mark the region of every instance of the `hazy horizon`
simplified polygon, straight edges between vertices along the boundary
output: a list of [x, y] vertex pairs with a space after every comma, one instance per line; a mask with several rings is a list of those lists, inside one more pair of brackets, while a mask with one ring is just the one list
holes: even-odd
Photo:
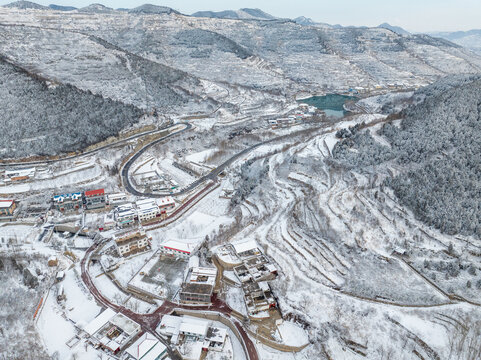
[[[258, 8], [274, 16], [284, 18], [295, 18], [301, 16], [311, 17], [314, 21], [347, 26], [366, 26], [373, 27], [385, 22], [395, 26], [399, 26], [412, 32], [463, 31], [481, 28], [479, 17], [481, 13], [481, 2], [474, 0], [406, 0], [401, 3], [393, 3], [382, 0], [368, 0], [361, 2], [353, 0], [326, 1], [322, 0], [314, 2], [306, 0], [301, 0], [296, 2], [281, 0], [277, 1], [273, 0], [256, 1], [252, 0], [234, 0], [230, 1], [210, 0], [205, 0], [201, 2], [190, 0], [177, 1], [171, 0], [156, 1], [140, 0], [106, 0], [96, 2], [114, 8], [133, 8], [146, 3], [170, 7], [182, 13], [189, 15], [197, 11], [209, 11], [236, 10], [242, 8]], [[43, 5], [53, 4], [67, 6], [84, 7], [97, 1], [93, 0], [39, 0], [34, 2]], [[0, 0], [0, 6], [13, 2], [8, 0]]]

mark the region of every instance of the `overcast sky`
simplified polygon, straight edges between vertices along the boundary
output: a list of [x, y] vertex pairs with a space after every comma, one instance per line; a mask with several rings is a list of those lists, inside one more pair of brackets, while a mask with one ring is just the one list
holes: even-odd
[[[476, 29], [481, 28], [481, 0], [160, 0], [102, 0], [36, 0], [40, 4], [47, 5], [52, 3], [60, 5], [69, 5], [80, 7], [96, 2], [115, 8], [123, 7], [132, 8], [147, 2], [152, 4], [169, 6], [185, 14], [189, 14], [201, 10], [215, 10], [238, 9], [244, 7], [259, 8], [275, 16], [293, 18], [300, 16], [309, 17], [316, 21], [334, 24], [362, 26], [376, 26], [384, 22], [399, 26], [413, 32], [450, 31]], [[6, 4], [14, 0], [0, 0], [0, 4]]]

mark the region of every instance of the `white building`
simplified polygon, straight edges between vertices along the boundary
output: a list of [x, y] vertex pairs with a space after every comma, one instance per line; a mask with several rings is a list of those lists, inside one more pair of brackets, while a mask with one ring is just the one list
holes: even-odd
[[161, 214], [164, 214], [172, 211], [175, 207], [175, 203], [174, 199], [170, 196], [166, 196], [158, 200], [158, 204], [160, 211]]
[[104, 215], [103, 224], [103, 226], [101, 230], [109, 230], [115, 227], [116, 221], [115, 223], [115, 218], [113, 213], [109, 213]]
[[242, 258], [243, 257], [255, 256], [261, 254], [261, 252], [257, 243], [253, 240], [249, 240], [243, 242], [232, 244], [237, 255]]
[[209, 350], [221, 351], [225, 343], [227, 336], [227, 330], [223, 328], [214, 327], [211, 321], [188, 316], [182, 316], [164, 315], [157, 329], [162, 334], [171, 338], [171, 343], [175, 345], [181, 345], [198, 343], [199, 347], [206, 351]]
[[181, 302], [190, 303], [210, 303], [216, 280], [217, 272], [217, 268], [195, 267], [190, 268], [186, 279], [182, 285], [179, 295]]
[[104, 349], [109, 350], [115, 354], [124, 349], [124, 348], [141, 330], [141, 326], [132, 320], [120, 313], [116, 313], [112, 309], [108, 308], [99, 315], [84, 327], [84, 331], [91, 337], [92, 342]]
[[185, 258], [189, 258], [192, 253], [196, 247], [195, 245], [174, 240], [168, 240], [168, 241], [160, 245], [160, 249], [164, 254], [171, 255], [176, 257]]
[[127, 226], [131, 224], [135, 221], [136, 213], [133, 208], [132, 204], [123, 204], [125, 205], [118, 206], [115, 211], [115, 218], [118, 226], [122, 227]]
[[147, 199], [143, 200], [136, 201], [137, 213], [139, 221], [146, 221], [155, 218], [160, 215], [160, 212], [159, 207], [156, 203], [155, 200], [150, 199]]
[[4, 174], [5, 177], [4, 181], [8, 183], [8, 182], [12, 182], [26, 180], [30, 179], [35, 177], [36, 168], [26, 168], [24, 169], [23, 169], [6, 170]]
[[167, 348], [157, 339], [150, 333], [146, 332], [133, 343], [130, 347], [126, 349], [126, 353], [130, 356], [128, 359], [139, 360], [159, 360], [164, 359], [167, 355]]
[[119, 255], [124, 257], [139, 252], [144, 251], [150, 246], [152, 237], [146, 235], [145, 232], [136, 230], [138, 231], [124, 232], [115, 234], [114, 237]]
[[107, 197], [107, 204], [112, 205], [119, 205], [123, 204], [127, 202], [127, 197], [125, 193], [115, 193], [111, 194], [108, 194]]

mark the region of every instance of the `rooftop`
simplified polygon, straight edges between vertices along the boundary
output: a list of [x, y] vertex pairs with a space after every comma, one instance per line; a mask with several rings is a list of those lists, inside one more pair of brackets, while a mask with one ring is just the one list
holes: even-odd
[[136, 204], [138, 211], [143, 212], [154, 210], [158, 210], [158, 207], [154, 200], [143, 200], [141, 201], [137, 201]]
[[209, 325], [209, 321], [197, 320], [193, 321], [189, 318], [184, 317], [181, 325], [180, 326], [179, 330], [181, 333], [185, 333], [194, 334], [200, 336], [206, 336]]
[[208, 330], [206, 337], [209, 341], [220, 342], [224, 342], [227, 334], [227, 330], [223, 328], [211, 327]]
[[193, 244], [185, 243], [179, 241], [173, 240], [169, 240], [164, 243], [160, 245], [163, 247], [171, 250], [175, 250], [183, 252], [187, 254], [189, 254], [193, 251], [195, 247]]
[[157, 340], [151, 333], [145, 333], [140, 337], [125, 351], [130, 355], [137, 360], [154, 360], [158, 358], [162, 354], [166, 351], [166, 347]]
[[112, 309], [108, 308], [100, 314], [84, 327], [84, 331], [91, 335], [95, 334], [98, 330], [110, 320], [116, 313]]
[[88, 197], [91, 196], [95, 196], [104, 195], [105, 193], [104, 189], [95, 189], [97, 190], [93, 190], [85, 191], [84, 195]]
[[0, 208], [8, 208], [12, 206], [14, 202], [14, 200], [0, 200]]
[[62, 203], [63, 201], [68, 200], [76, 201], [81, 199], [82, 198], [82, 194], [81, 192], [77, 192], [75, 193], [56, 195], [53, 197], [53, 201], [56, 202]]
[[161, 207], [162, 206], [168, 205], [175, 204], [175, 202], [173, 198], [169, 196], [158, 199], [158, 203]]
[[203, 284], [214, 285], [217, 274], [217, 268], [196, 267], [192, 267], [189, 272], [186, 282], [197, 284]]
[[233, 244], [232, 244], [237, 254], [239, 254], [250, 251], [254, 250], [258, 250], [258, 245], [255, 240], [249, 240], [247, 241], [239, 243]]
[[213, 290], [213, 286], [212, 284], [202, 283], [194, 283], [188, 282], [190, 283], [185, 283], [182, 287], [182, 292], [185, 293], [189, 293], [200, 294], [209, 295], [211, 294]]
[[182, 317], [170, 315], [164, 315], [159, 326], [160, 330], [166, 334], [172, 335], [177, 333], [178, 334], [180, 326], [182, 323]]

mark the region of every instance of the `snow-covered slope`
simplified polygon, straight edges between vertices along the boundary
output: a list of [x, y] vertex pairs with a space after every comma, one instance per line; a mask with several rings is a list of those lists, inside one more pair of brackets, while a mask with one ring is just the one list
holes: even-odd
[[127, 12], [137, 14], [170, 14], [172, 13], [179, 14], [179, 12], [169, 7], [164, 6], [160, 6], [149, 4], [145, 4], [138, 7], [131, 9]]
[[400, 35], [410, 35], [410, 33], [402, 28], [398, 26], [393, 26], [388, 23], [383, 23], [378, 26], [378, 27], [390, 30]]
[[8, 8], [27, 9], [46, 10], [50, 8], [33, 2], [21, 0], [17, 1], [4, 5], [4, 7]]
[[259, 9], [243, 8], [238, 10], [227, 10], [215, 12], [216, 11], [200, 11], [192, 14], [191, 16], [196, 17], [216, 18], [233, 19], [256, 20], [272, 20], [277, 18]]
[[480, 54], [481, 54], [481, 30], [472, 30], [468, 31], [446, 32], [433, 33], [430, 35], [443, 38], [453, 42], [471, 50]]

